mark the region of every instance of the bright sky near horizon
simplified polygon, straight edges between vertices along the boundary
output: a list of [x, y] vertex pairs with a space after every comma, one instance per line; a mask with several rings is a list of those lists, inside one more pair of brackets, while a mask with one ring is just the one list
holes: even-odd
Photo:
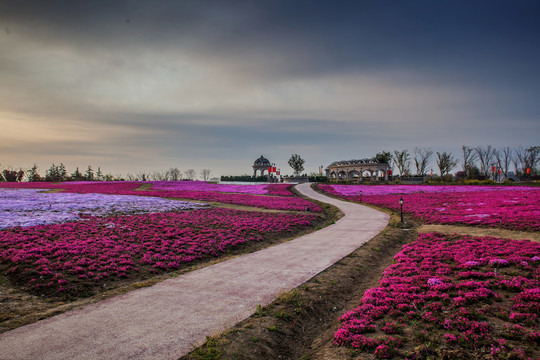
[[305, 158], [306, 173], [337, 160], [367, 158], [380, 151], [408, 149], [411, 154], [416, 146], [430, 147], [435, 151], [448, 151], [459, 157], [462, 145], [525, 146], [540, 145], [540, 2], [532, 0], [349, 1], [277, 0], [179, 0], [145, 1], [3, 0], [0, 4], [0, 165], [27, 168], [36, 162], [43, 173], [53, 163], [63, 162], [70, 171], [90, 165], [107, 173], [150, 172], [174, 167], [212, 170], [212, 176], [252, 174], [251, 164], [262, 154], [282, 169], [282, 173], [293, 173], [286, 161], [294, 152]]

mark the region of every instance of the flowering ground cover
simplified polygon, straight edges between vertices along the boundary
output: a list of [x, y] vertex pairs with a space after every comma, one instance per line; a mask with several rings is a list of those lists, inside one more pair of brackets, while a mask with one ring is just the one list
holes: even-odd
[[[399, 211], [400, 207], [399, 200], [404, 198], [403, 211], [419, 218], [428, 223], [477, 225], [487, 227], [508, 228], [506, 229], [540, 231], [540, 189], [532, 187], [525, 188], [515, 187], [424, 186], [400, 186], [397, 190], [392, 190], [393, 186], [347, 186], [342, 188], [343, 185], [320, 185], [321, 189], [333, 195], [349, 200], [367, 203]], [[393, 193], [397, 191], [403, 191], [403, 193]], [[420, 188], [424, 192], [417, 192]], [[358, 195], [361, 190], [363, 195]]]
[[15, 283], [37, 293], [57, 295], [66, 294], [78, 296], [90, 294], [104, 283], [119, 278], [128, 278], [145, 273], [155, 273], [179, 269], [183, 265], [208, 256], [218, 256], [236, 246], [249, 242], [256, 242], [311, 226], [316, 216], [307, 214], [274, 214], [214, 208], [198, 210], [111, 217], [84, 217], [85, 221], [26, 227], [18, 227], [0, 231], [0, 268]]
[[[67, 182], [63, 183], [0, 183], [0, 188], [20, 188], [61, 189], [65, 192], [69, 192], [82, 194], [95, 193], [115, 195], [129, 195], [196, 200], [231, 204], [263, 208], [275, 210], [296, 211], [303, 211], [309, 207], [310, 211], [319, 212], [323, 210], [317, 205], [307, 200], [292, 195], [288, 188], [289, 184], [277, 184], [267, 185], [269, 193], [278, 194], [281, 196], [256, 195], [247, 193], [227, 193], [223, 192], [202, 190], [198, 191], [194, 190], [137, 190], [141, 185], [152, 182]], [[241, 185], [246, 187], [259, 185]], [[209, 186], [213, 184], [205, 184]]]
[[292, 184], [251, 184], [247, 185], [241, 184], [216, 184], [199, 181], [162, 181], [160, 182], [150, 182], [153, 184], [152, 189], [153, 190], [186, 191], [211, 191], [216, 192], [239, 193], [258, 195], [294, 196], [288, 189]]
[[4, 229], [19, 226], [31, 226], [76, 221], [87, 219], [83, 216], [108, 216], [118, 214], [140, 214], [156, 212], [166, 212], [200, 208], [208, 205], [191, 202], [173, 201], [161, 198], [134, 196], [107, 195], [101, 194], [51, 193], [43, 193], [43, 189], [0, 189], [0, 229]]
[[360, 191], [364, 195], [377, 195], [400, 194], [425, 193], [449, 193], [472, 192], [487, 192], [500, 191], [521, 190], [525, 191], [532, 190], [537, 190], [540, 188], [533, 187], [499, 186], [447, 185], [349, 185], [327, 184], [320, 184], [320, 188], [329, 193], [335, 195], [355, 196], [360, 195]]
[[422, 359], [430, 357], [443, 358], [540, 359], [540, 333], [538, 317], [540, 313], [540, 244], [529, 241], [507, 240], [493, 237], [473, 238], [461, 235], [445, 236], [436, 233], [419, 234], [417, 241], [406, 245], [395, 257], [395, 263], [385, 270], [378, 286], [365, 292], [359, 307], [344, 314], [341, 319], [342, 323], [335, 335], [335, 344], [374, 354], [378, 358], [394, 358]]

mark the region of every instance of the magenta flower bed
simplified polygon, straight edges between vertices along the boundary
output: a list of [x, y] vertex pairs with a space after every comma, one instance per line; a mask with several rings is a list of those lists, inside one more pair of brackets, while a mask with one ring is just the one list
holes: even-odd
[[153, 184], [152, 190], [184, 191], [210, 191], [215, 192], [238, 193], [261, 195], [291, 196], [293, 195], [288, 189], [291, 184], [246, 184], [214, 184], [201, 181], [163, 181], [159, 182], [149, 182]]
[[157, 196], [171, 198], [189, 199], [214, 202], [225, 203], [263, 208], [267, 209], [278, 210], [303, 211], [307, 208], [314, 212], [322, 212], [322, 209], [317, 205], [305, 199], [294, 197], [270, 196], [261, 196], [245, 194], [234, 194], [213, 192], [195, 191], [177, 191], [162, 193], [147, 191], [149, 196]]
[[346, 185], [320, 184], [319, 187], [323, 190], [333, 195], [339, 196], [343, 195], [348, 196], [359, 196], [361, 191], [363, 195], [377, 195], [400, 194], [425, 193], [443, 193], [466, 192], [483, 192], [521, 190], [521, 191], [540, 190], [536, 187], [487, 186], [457, 185]]
[[[226, 193], [211, 191], [167, 190], [155, 190], [143, 191], [135, 190], [144, 183], [140, 182], [67, 182], [62, 184], [54, 183], [0, 183], [0, 187], [11, 188], [23, 188], [62, 189], [66, 192], [78, 193], [82, 194], [91, 193], [96, 193], [116, 195], [127, 195], [148, 196], [168, 198], [177, 198], [215, 202], [257, 207], [275, 210], [298, 211], [303, 211], [309, 207], [310, 211], [319, 212], [323, 210], [317, 205], [304, 199], [293, 196], [269, 196], [234, 193]], [[286, 188], [290, 185], [284, 184], [277, 184], [268, 191], [276, 193], [279, 192], [283, 195], [287, 192], [291, 195], [293, 194]]]
[[[510, 187], [506, 188], [494, 187], [492, 191], [488, 191], [489, 187], [485, 187], [483, 191], [454, 191], [426, 192], [422, 193], [412, 192], [404, 194], [370, 195], [343, 195], [336, 190], [336, 186], [323, 186], [322, 189], [332, 194], [348, 200], [363, 202], [399, 211], [400, 209], [399, 201], [402, 196], [404, 200], [403, 211], [419, 218], [428, 223], [477, 225], [487, 227], [495, 227], [519, 230], [540, 231], [540, 188], [528, 188]], [[440, 188], [433, 186], [425, 186], [422, 188]], [[458, 188], [469, 188], [464, 185]], [[382, 186], [372, 186], [377, 189]], [[352, 194], [352, 189], [347, 191]]]
[[430, 353], [422, 346], [429, 342], [433, 348], [446, 349], [460, 347], [473, 359], [489, 354], [493, 359], [522, 358], [539, 358], [540, 352], [537, 346], [539, 340], [540, 288], [540, 244], [535, 242], [508, 240], [490, 237], [474, 238], [459, 235], [447, 236], [430, 233], [419, 235], [418, 240], [403, 247], [402, 251], [395, 256], [395, 263], [385, 270], [378, 286], [365, 292], [359, 307], [344, 314], [341, 319], [342, 325], [335, 334], [335, 344], [370, 352], [381, 358], [393, 357], [415, 359]]
[[16, 283], [43, 294], [78, 294], [98, 286], [106, 278], [127, 278], [142, 271], [159, 272], [178, 269], [184, 264], [206, 256], [218, 256], [230, 248], [251, 241], [263, 241], [268, 235], [286, 233], [296, 229], [310, 226], [314, 219], [314, 215], [272, 214], [213, 208], [173, 213], [161, 213], [103, 218], [88, 217], [86, 221], [24, 228], [19, 227], [0, 231], [0, 264], [6, 274]]
[[101, 216], [126, 215], [187, 210], [205, 207], [209, 205], [192, 202], [186, 202], [161, 198], [122, 195], [59, 193], [45, 193], [38, 189], [0, 189], [0, 229], [4, 229], [17, 226], [31, 226], [67, 222], [78, 221], [83, 219], [82, 215]]

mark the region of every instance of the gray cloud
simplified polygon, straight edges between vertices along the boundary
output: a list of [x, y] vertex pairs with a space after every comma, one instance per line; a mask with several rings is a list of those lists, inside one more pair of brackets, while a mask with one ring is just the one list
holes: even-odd
[[0, 47], [11, 50], [0, 55], [0, 124], [5, 130], [0, 136], [2, 152], [14, 164], [31, 164], [39, 153], [44, 162], [63, 156], [117, 167], [126, 173], [129, 169], [162, 168], [181, 163], [188, 167], [211, 167], [226, 173], [239, 171], [261, 152], [285, 164], [290, 154], [303, 152], [312, 169], [336, 159], [372, 156], [376, 151], [426, 146], [458, 153], [462, 144], [533, 145], [539, 132], [540, 60], [538, 2], [402, 1], [346, 1], [324, 2], [302, 1], [84, 1], [2, 1], [0, 12]]

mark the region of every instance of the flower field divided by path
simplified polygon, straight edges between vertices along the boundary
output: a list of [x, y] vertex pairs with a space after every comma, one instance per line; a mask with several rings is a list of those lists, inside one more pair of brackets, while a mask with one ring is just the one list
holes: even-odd
[[419, 218], [429, 223], [477, 225], [487, 227], [505, 228], [515, 230], [525, 230], [540, 231], [540, 189], [533, 187], [498, 187], [476, 186], [422, 186], [412, 185], [400, 186], [320, 185], [321, 189], [333, 195], [349, 200], [367, 203], [399, 211], [400, 209], [399, 200], [402, 196], [404, 200], [403, 211]]
[[[205, 190], [196, 191], [194, 190], [135, 190], [143, 184], [154, 182], [66, 182], [64, 183], [0, 183], [0, 188], [12, 188], [61, 189], [65, 192], [79, 193], [81, 194], [92, 193], [96, 193], [116, 195], [126, 195], [147, 196], [167, 198], [175, 198], [215, 202], [263, 208], [274, 210], [297, 211], [303, 211], [309, 207], [310, 211], [317, 212], [322, 212], [322, 209], [317, 205], [307, 200], [293, 196], [288, 189], [288, 184], [275, 184], [267, 185], [267, 191], [274, 194], [279, 193], [288, 196], [262, 195], [257, 195], [241, 193], [229, 193]], [[201, 188], [211, 188], [212, 184], [201, 182]], [[239, 185], [248, 188], [255, 185]]]
[[201, 208], [208, 205], [191, 202], [171, 201], [166, 199], [150, 197], [93, 194], [59, 193], [45, 193], [37, 189], [0, 189], [0, 229], [4, 229], [19, 226], [30, 226], [86, 220], [88, 216], [106, 216], [124, 214], [140, 214], [158, 212], [166, 212]]
[[251, 241], [262, 241], [275, 234], [282, 234], [311, 225], [316, 215], [279, 213], [273, 214], [216, 208], [198, 209], [198, 210], [125, 216], [101, 217], [88, 217], [84, 221], [59, 224], [12, 228], [0, 231], [0, 268], [15, 283], [26, 287], [33, 292], [50, 295], [78, 295], [91, 293], [105, 282], [115, 278], [128, 278], [137, 273], [148, 272], [154, 273], [178, 269], [181, 265], [206, 256], [218, 256], [231, 247]]
[[540, 359], [540, 331], [539, 327], [540, 303], [540, 244], [526, 240], [518, 241], [490, 237], [473, 238], [462, 235], [444, 235], [428, 233], [419, 235], [417, 241], [406, 245], [395, 257], [395, 263], [385, 270], [378, 286], [365, 292], [359, 307], [344, 314], [341, 319], [342, 325], [335, 334], [335, 344], [369, 352], [380, 358], [402, 358], [415, 359], [431, 357], [443, 358]]

